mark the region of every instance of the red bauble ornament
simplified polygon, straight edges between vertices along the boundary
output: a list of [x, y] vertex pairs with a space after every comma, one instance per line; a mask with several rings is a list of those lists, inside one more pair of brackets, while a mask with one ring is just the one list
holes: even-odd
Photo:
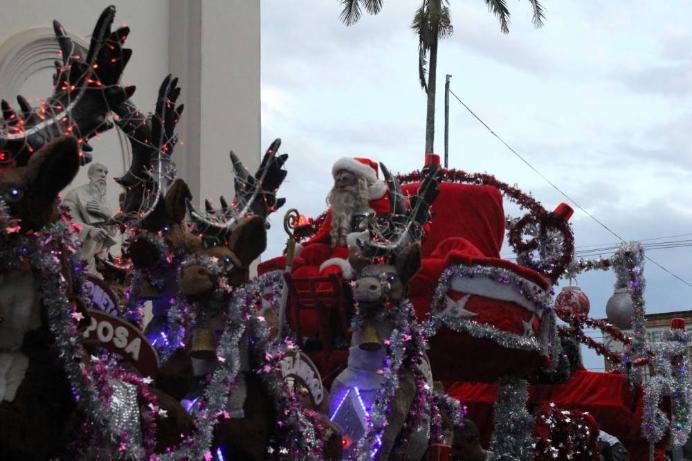
[[562, 289], [555, 301], [555, 308], [563, 308], [568, 310], [574, 314], [581, 317], [585, 317], [588, 315], [590, 308], [590, 301], [584, 292], [577, 286], [567, 286], [562, 288]]

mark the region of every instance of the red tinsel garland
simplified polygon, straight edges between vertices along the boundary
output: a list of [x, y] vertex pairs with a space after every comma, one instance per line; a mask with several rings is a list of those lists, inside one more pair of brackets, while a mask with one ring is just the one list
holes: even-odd
[[611, 351], [601, 343], [596, 341], [584, 334], [582, 330], [569, 327], [558, 326], [558, 331], [561, 336], [567, 336], [575, 338], [579, 342], [585, 345], [600, 355], [602, 355], [610, 361], [617, 364], [621, 363], [623, 359], [621, 355]]
[[[518, 254], [526, 254], [537, 249], [540, 245], [539, 236], [523, 242], [522, 236], [526, 227], [530, 225], [536, 225], [542, 235], [550, 228], [560, 233], [562, 237], [561, 253], [559, 259], [550, 265], [546, 265], [545, 261], [535, 261], [529, 260], [530, 267], [542, 273], [554, 282], [559, 279], [573, 259], [574, 247], [573, 233], [567, 221], [554, 214], [549, 212], [535, 199], [518, 188], [498, 180], [494, 176], [483, 173], [468, 173], [462, 170], [448, 169], [440, 169], [440, 182], [492, 186], [496, 188], [506, 197], [528, 212], [509, 228], [509, 242]], [[401, 184], [420, 182], [423, 174], [419, 171], [415, 171], [406, 175], [401, 175], [397, 177]]]
[[627, 346], [631, 345], [631, 338], [624, 334], [620, 329], [608, 322], [601, 320], [575, 314], [567, 308], [561, 307], [555, 307], [555, 311], [559, 318], [564, 321], [577, 326], [581, 329], [585, 326], [595, 329], [600, 329], [602, 332], [607, 333], [612, 337]]
[[612, 362], [617, 364], [621, 363], [623, 359], [622, 355], [611, 351], [603, 344], [596, 341], [584, 334], [583, 329], [585, 326], [595, 329], [599, 329], [613, 338], [628, 347], [631, 343], [631, 339], [623, 333], [620, 329], [605, 321], [588, 317], [584, 315], [579, 315], [564, 307], [555, 307], [555, 312], [560, 319], [570, 324], [570, 328], [562, 327], [558, 327], [558, 333], [562, 336], [574, 337], [578, 341], [605, 357]]

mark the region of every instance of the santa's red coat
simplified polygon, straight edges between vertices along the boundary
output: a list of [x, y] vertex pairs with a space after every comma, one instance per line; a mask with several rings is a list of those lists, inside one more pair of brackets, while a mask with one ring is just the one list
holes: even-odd
[[[300, 253], [294, 260], [291, 273], [295, 276], [315, 276], [320, 275], [319, 267], [326, 261], [333, 258], [339, 258], [348, 261], [348, 248], [344, 245], [332, 246], [330, 234], [332, 219], [332, 213], [330, 208], [326, 213], [325, 218], [315, 234], [307, 241], [302, 243], [302, 249]], [[261, 263], [258, 268], [258, 275], [275, 270], [284, 270], [286, 265], [285, 256], [280, 256]], [[390, 209], [389, 194], [384, 194], [381, 198], [369, 201], [370, 208], [377, 214], [387, 214]], [[328, 273], [341, 272], [339, 266], [331, 266], [325, 271]], [[321, 275], [326, 275], [324, 270]]]

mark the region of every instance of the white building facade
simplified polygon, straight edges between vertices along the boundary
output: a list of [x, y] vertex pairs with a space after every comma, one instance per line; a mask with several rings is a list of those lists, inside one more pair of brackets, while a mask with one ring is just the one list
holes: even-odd
[[[121, 0], [106, 2], [79, 0], [24, 0], [20, 2], [5, 1], [0, 19], [0, 96], [14, 104], [16, 95], [21, 94], [34, 104], [51, 94], [53, 63], [59, 57], [57, 44], [53, 38], [52, 19], [58, 19], [70, 34], [87, 42], [102, 9], [113, 3], [117, 10], [114, 26], [127, 25], [132, 29], [125, 45], [134, 52], [123, 76], [123, 83], [136, 85], [137, 90], [132, 99], [139, 109], [145, 112], [153, 112], [159, 86], [167, 73], [179, 77], [182, 92], [178, 102], [186, 105], [178, 127], [179, 141], [173, 157], [178, 167], [178, 176], [188, 182], [196, 202], [200, 203], [206, 198], [216, 201], [219, 195], [232, 196], [229, 150], [236, 152], [250, 171], [259, 164], [261, 150], [260, 141], [260, 0]], [[91, 141], [94, 160], [109, 166], [108, 199], [115, 209], [121, 188], [111, 178], [124, 172], [129, 164], [129, 142], [116, 128]], [[82, 168], [73, 185], [87, 183], [86, 168]]]

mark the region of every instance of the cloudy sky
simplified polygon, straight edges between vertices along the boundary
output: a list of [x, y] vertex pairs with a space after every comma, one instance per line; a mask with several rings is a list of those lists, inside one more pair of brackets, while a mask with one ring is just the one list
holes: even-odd
[[[442, 153], [444, 74], [452, 74], [452, 90], [504, 139], [564, 192], [623, 238], [640, 240], [677, 235], [660, 241], [692, 238], [692, 208], [688, 205], [692, 189], [692, 54], [690, 50], [692, 6], [683, 2], [605, 2], [601, 0], [545, 0], [546, 20], [544, 27], [535, 30], [530, 21], [530, 7], [527, 1], [508, 2], [513, 14], [509, 35], [500, 34], [498, 23], [480, 0], [451, 0], [454, 35], [439, 44], [436, 151]], [[425, 96], [417, 80], [417, 38], [408, 26], [420, 0], [388, 0], [379, 16], [365, 16], [350, 29], [339, 22], [340, 4], [335, 0], [263, 0], [262, 5], [262, 145], [267, 146], [275, 136], [283, 139], [283, 151], [290, 153], [289, 176], [282, 193], [288, 200], [286, 208], [295, 207], [306, 215], [317, 215], [325, 208], [324, 198], [330, 186], [330, 165], [341, 156], [369, 156], [386, 164], [392, 171], [405, 172], [421, 167], [424, 151]], [[450, 105], [450, 167], [476, 172], [488, 172], [531, 193], [549, 209], [566, 199], [511, 153], [452, 98]], [[692, 308], [692, 289], [648, 261], [645, 269], [647, 312], [665, 312]], [[603, 317], [614, 279], [611, 273], [582, 275], [577, 282], [591, 298], [592, 316]], [[597, 244], [614, 244], [617, 239], [579, 210], [572, 219], [578, 249]], [[691, 248], [651, 251], [649, 257], [687, 281], [692, 283]], [[286, 239], [277, 215], [267, 256], [279, 254]], [[603, 362], [588, 353], [586, 363], [597, 369]]]

